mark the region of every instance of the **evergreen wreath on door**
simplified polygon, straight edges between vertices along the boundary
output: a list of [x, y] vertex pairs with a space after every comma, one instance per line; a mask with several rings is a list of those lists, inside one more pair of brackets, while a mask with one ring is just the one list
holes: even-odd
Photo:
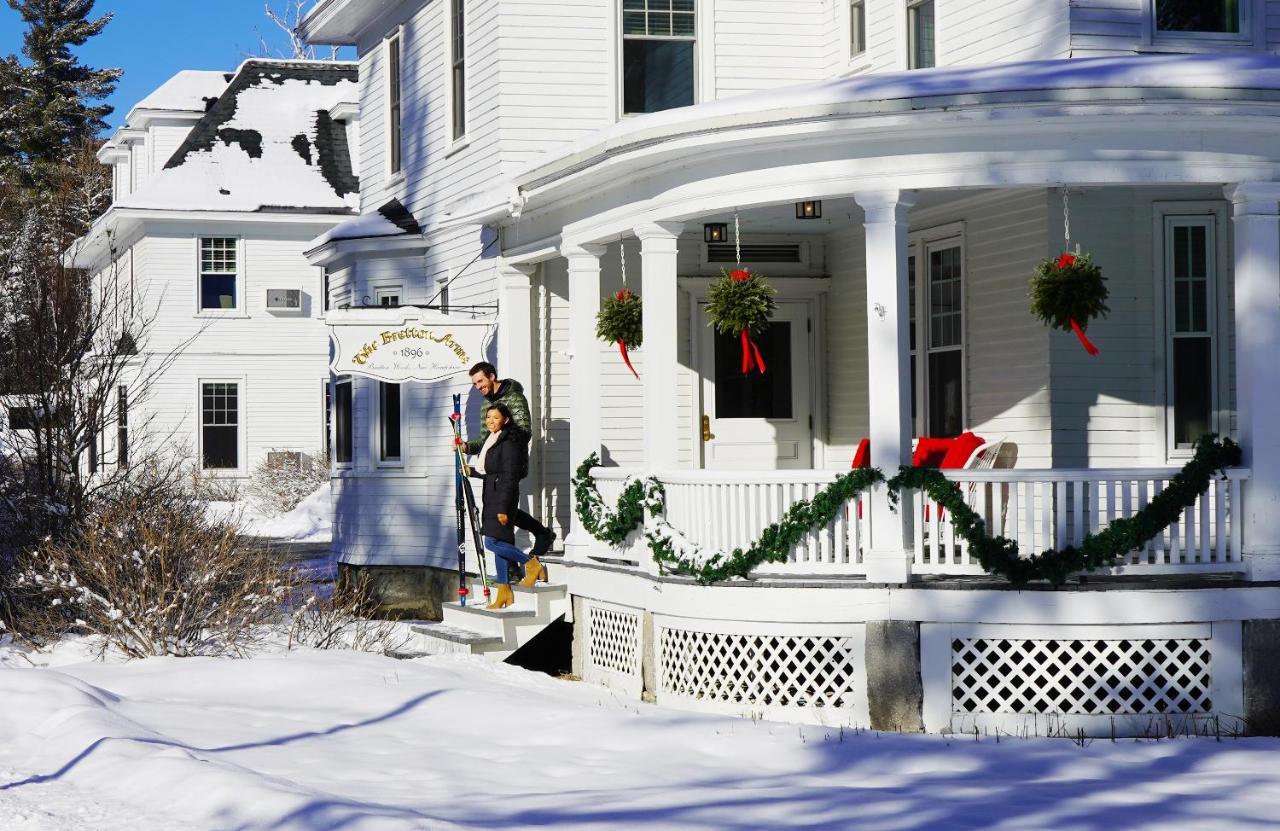
[[1069, 251], [1070, 239], [1068, 189], [1063, 188], [1064, 252], [1055, 259], [1045, 259], [1039, 265], [1030, 281], [1031, 312], [1045, 324], [1055, 329], [1074, 332], [1089, 355], [1096, 355], [1100, 352], [1085, 333], [1090, 321], [1098, 317], [1106, 317], [1110, 310], [1106, 303], [1109, 296], [1105, 278], [1088, 253], [1082, 253], [1078, 244], [1074, 252]]
[[622, 358], [627, 367], [638, 380], [638, 375], [629, 357], [629, 349], [640, 348], [643, 341], [643, 319], [641, 298], [626, 287], [626, 267], [625, 244], [620, 241], [620, 262], [623, 287], [613, 297], [605, 299], [597, 316], [596, 336], [610, 344], [617, 344]]
[[775, 290], [764, 276], [742, 268], [739, 223], [737, 213], [734, 220], [736, 268], [731, 271], [722, 269], [721, 276], [713, 281], [708, 290], [707, 314], [711, 325], [721, 334], [736, 335], [740, 337], [742, 353], [741, 367], [744, 376], [754, 370], [764, 374], [766, 367], [761, 351], [755, 340], [766, 331], [776, 309]]

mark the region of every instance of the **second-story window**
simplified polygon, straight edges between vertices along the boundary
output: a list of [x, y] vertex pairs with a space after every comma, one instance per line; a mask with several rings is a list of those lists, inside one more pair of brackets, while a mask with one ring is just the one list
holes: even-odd
[[1155, 22], [1157, 32], [1188, 33], [1239, 34], [1242, 30], [1242, 3], [1238, 0], [1155, 0]]
[[450, 0], [451, 6], [450, 51], [451, 73], [451, 117], [452, 121], [451, 138], [456, 142], [466, 134], [466, 53], [464, 0]]
[[199, 278], [200, 310], [224, 309], [235, 309], [237, 305], [237, 239], [230, 237], [201, 237], [199, 243], [200, 251]]
[[850, 58], [858, 57], [866, 52], [866, 0], [851, 0], [850, 5]]
[[935, 17], [934, 0], [907, 0], [908, 69], [935, 67]]
[[623, 0], [623, 112], [627, 114], [654, 112], [693, 104], [695, 79], [695, 0]]
[[388, 133], [388, 170], [392, 175], [402, 170], [402, 150], [403, 144], [402, 131], [401, 94], [401, 39], [398, 34], [388, 39], [386, 46], [386, 76], [388, 111], [387, 129]]

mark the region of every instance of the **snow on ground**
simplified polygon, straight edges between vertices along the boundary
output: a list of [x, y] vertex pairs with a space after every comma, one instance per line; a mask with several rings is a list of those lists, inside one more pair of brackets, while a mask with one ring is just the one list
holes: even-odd
[[244, 534], [284, 541], [314, 543], [331, 541], [331, 487], [327, 482], [302, 501], [296, 508], [284, 514], [266, 514], [252, 502], [210, 502], [206, 512], [211, 519], [238, 519]]
[[122, 664], [83, 662], [81, 651], [31, 659], [53, 665], [36, 669], [10, 649], [0, 657], [0, 827], [25, 831], [236, 829], [240, 831], [407, 831], [411, 829], [678, 829], [682, 831], [761, 829], [1209, 829], [1274, 829], [1280, 809], [1280, 740], [1097, 741], [1082, 749], [1066, 740], [911, 737], [688, 714], [620, 699], [601, 687], [550, 678], [477, 658], [437, 657], [402, 662], [368, 654], [308, 651], [266, 654], [249, 660], [155, 659]]

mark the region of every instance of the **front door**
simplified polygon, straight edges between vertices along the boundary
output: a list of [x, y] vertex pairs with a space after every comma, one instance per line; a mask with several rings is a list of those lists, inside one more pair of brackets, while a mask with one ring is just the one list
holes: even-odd
[[737, 336], [717, 334], [701, 314], [699, 352], [700, 376], [703, 380], [701, 432], [705, 469], [767, 469], [810, 468], [812, 464], [811, 373], [813, 354], [809, 302], [780, 301], [769, 329], [756, 340], [768, 371], [743, 374], [741, 340]]

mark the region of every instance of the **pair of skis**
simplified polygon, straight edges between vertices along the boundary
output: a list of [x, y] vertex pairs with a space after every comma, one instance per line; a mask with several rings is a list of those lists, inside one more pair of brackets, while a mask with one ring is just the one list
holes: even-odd
[[469, 522], [478, 562], [478, 566], [485, 600], [489, 600], [491, 594], [485, 554], [480, 529], [479, 511], [472, 486], [466, 474], [468, 469], [462, 444], [461, 425], [461, 396], [454, 394], [453, 399], [453, 414], [449, 417], [453, 430], [456, 467], [455, 484], [457, 519], [457, 535], [459, 594], [460, 605], [465, 607], [470, 593], [467, 579], [465, 557], [466, 537], [464, 523]]

